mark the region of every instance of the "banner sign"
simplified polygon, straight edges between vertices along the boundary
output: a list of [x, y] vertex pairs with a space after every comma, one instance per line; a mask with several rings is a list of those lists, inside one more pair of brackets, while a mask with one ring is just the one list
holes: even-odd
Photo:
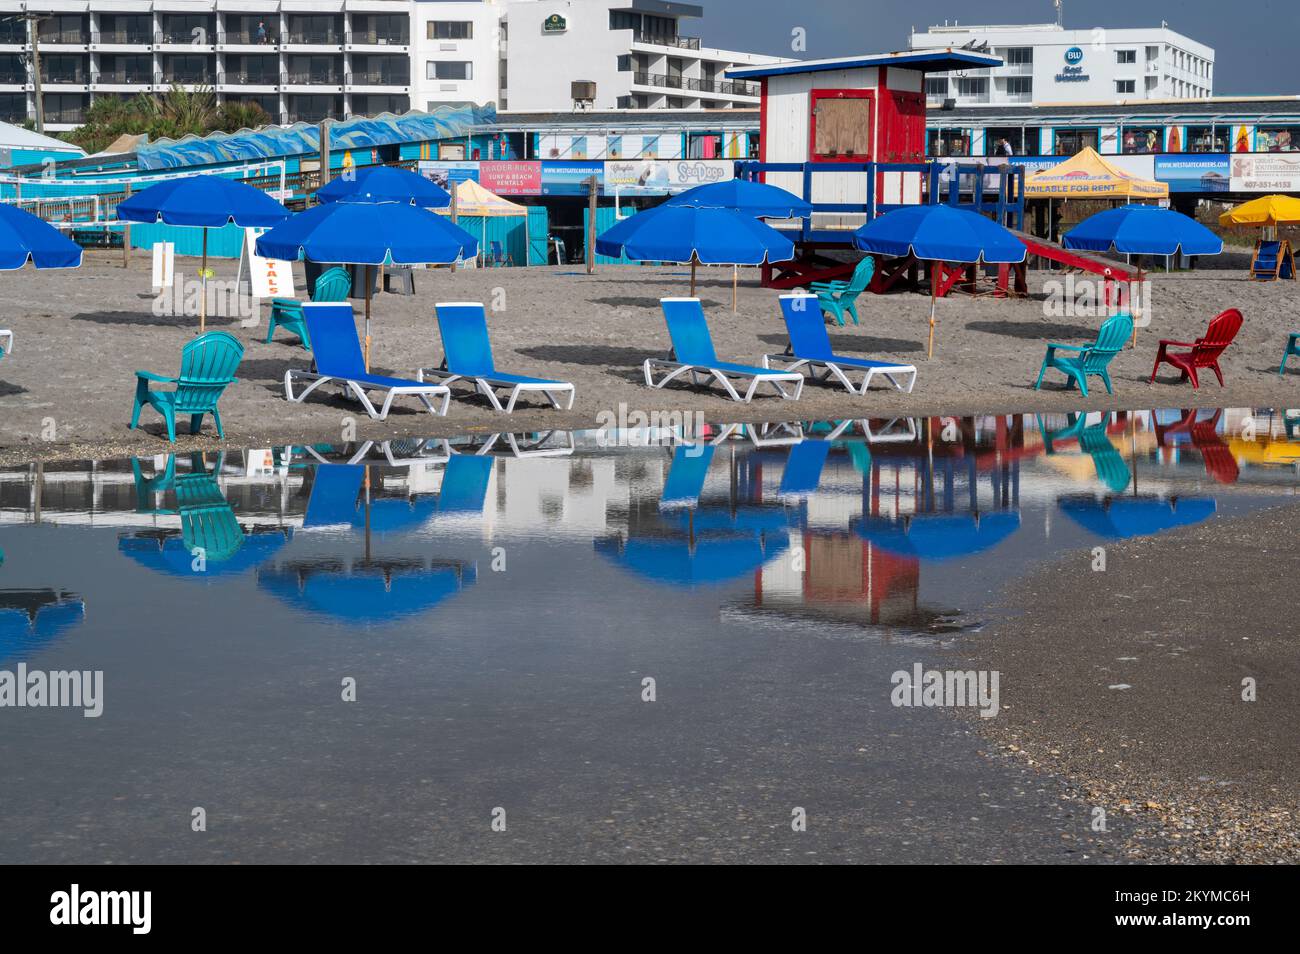
[[421, 160], [416, 164], [419, 174], [429, 179], [448, 192], [461, 182], [468, 180], [478, 181], [480, 163], [472, 160]]
[[1183, 154], [1156, 156], [1154, 169], [1156, 178], [1167, 183], [1172, 192], [1229, 192], [1230, 181], [1229, 156], [1225, 154]]
[[729, 160], [674, 160], [642, 159], [640, 160], [610, 161], [605, 164], [604, 192], [608, 195], [652, 195], [683, 191], [696, 186], [734, 179], [734, 163]]
[[542, 195], [542, 161], [482, 161], [479, 167], [479, 183], [485, 188], [498, 195]]
[[256, 239], [267, 230], [265, 228], [245, 228], [245, 251], [249, 265], [250, 285], [252, 296], [257, 299], [266, 299], [278, 297], [289, 298], [294, 296], [293, 268], [291, 263], [262, 257], [256, 252]]
[[1281, 154], [1264, 154], [1246, 155], [1234, 154], [1231, 158], [1230, 185], [1231, 191], [1254, 192], [1300, 192], [1300, 155], [1292, 156]]
[[595, 175], [598, 189], [604, 182], [604, 163], [600, 161], [579, 161], [543, 160], [541, 166], [541, 195], [587, 195], [589, 190], [588, 180]]

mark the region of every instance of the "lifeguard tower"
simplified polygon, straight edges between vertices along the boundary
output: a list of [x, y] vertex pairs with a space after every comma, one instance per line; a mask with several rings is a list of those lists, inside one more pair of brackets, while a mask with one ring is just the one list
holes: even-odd
[[776, 287], [793, 287], [848, 274], [852, 266], [824, 255], [825, 250], [852, 248], [853, 231], [877, 215], [907, 205], [942, 202], [988, 214], [1007, 227], [1022, 230], [1024, 213], [1023, 166], [925, 162], [926, 114], [924, 80], [927, 72], [979, 70], [1002, 65], [1000, 57], [964, 49], [942, 49], [780, 63], [728, 69], [729, 77], [760, 82], [760, 160], [738, 163], [738, 175], [780, 186], [812, 203], [813, 211], [807, 219], [768, 223], [796, 234], [797, 256], [792, 262], [764, 267], [764, 284]]

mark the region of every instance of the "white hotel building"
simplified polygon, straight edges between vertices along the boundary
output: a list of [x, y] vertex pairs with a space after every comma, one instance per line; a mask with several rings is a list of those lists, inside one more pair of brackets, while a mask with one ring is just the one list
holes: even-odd
[[912, 51], [963, 46], [998, 55], [1005, 62], [1002, 67], [968, 70], [950, 74], [931, 74], [926, 80], [927, 104], [934, 107], [951, 100], [954, 106], [1100, 103], [1153, 100], [1201, 99], [1213, 96], [1214, 50], [1164, 26], [1146, 29], [1101, 29], [1067, 30], [1056, 24], [965, 26], [951, 25], [933, 26], [923, 33], [912, 32], [909, 45]]
[[221, 100], [255, 100], [277, 122], [286, 123], [431, 108], [448, 103], [495, 104], [500, 111], [568, 111], [574, 109], [573, 81], [594, 82], [594, 109], [701, 109], [758, 106], [757, 85], [725, 79], [728, 66], [770, 63], [778, 58], [709, 48], [678, 30], [683, 21], [703, 15], [700, 6], [661, 0], [495, 0], [439, 2], [416, 0], [0, 0], [0, 120], [17, 123], [36, 118], [31, 29], [38, 31], [45, 125], [49, 132], [74, 128], [94, 98], [164, 90], [173, 85], [213, 87]]

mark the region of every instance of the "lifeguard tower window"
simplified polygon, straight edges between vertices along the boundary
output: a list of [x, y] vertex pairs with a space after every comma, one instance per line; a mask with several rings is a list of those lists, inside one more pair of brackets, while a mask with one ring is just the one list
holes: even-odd
[[866, 162], [871, 160], [873, 98], [867, 90], [838, 90], [834, 91], [813, 91], [812, 96], [812, 161]]

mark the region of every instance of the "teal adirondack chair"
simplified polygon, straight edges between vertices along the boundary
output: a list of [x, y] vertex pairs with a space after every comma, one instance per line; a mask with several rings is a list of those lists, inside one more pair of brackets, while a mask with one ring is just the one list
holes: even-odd
[[[176, 414], [190, 414], [190, 433], [199, 433], [204, 414], [211, 413], [219, 437], [225, 437], [218, 408], [218, 401], [227, 386], [236, 380], [234, 374], [244, 354], [244, 347], [229, 333], [218, 331], [204, 334], [187, 344], [182, 351], [180, 374], [172, 379], [145, 371], [136, 371], [137, 383], [134, 408], [130, 428], [134, 429], [138, 426], [141, 410], [147, 404], [159, 412], [165, 420], [169, 441], [175, 442]], [[176, 385], [175, 390], [153, 390], [150, 382]]]
[[854, 270], [849, 281], [813, 282], [810, 287], [811, 291], [816, 294], [821, 310], [832, 315], [840, 326], [845, 325], [844, 314], [847, 310], [855, 325], [860, 323], [856, 308], [856, 300], [861, 293], [866, 290], [873, 276], [875, 264], [872, 256], [868, 255], [860, 261]]
[[1088, 426], [1085, 414], [1071, 414], [1067, 416], [1068, 425], [1065, 429], [1047, 431], [1042, 415], [1037, 418], [1045, 450], [1048, 456], [1056, 453], [1054, 442], [1077, 438], [1080, 450], [1092, 458], [1097, 477], [1114, 493], [1120, 493], [1126, 489], [1130, 481], [1129, 468], [1107, 434], [1105, 421]]
[[[302, 308], [302, 303], [296, 299], [274, 298], [271, 302], [271, 310], [265, 342], [270, 343], [277, 326], [298, 336], [305, 350], [311, 351], [309, 336]], [[325, 271], [317, 278], [311, 300], [315, 302], [345, 302], [351, 289], [351, 278], [346, 270], [336, 266]]]
[[[1134, 321], [1130, 315], [1121, 313], [1113, 316], [1102, 324], [1095, 342], [1090, 345], [1071, 345], [1056, 343], [1048, 344], [1039, 375], [1034, 387], [1040, 389], [1045, 372], [1051, 367], [1067, 375], [1067, 388], [1077, 384], [1083, 396], [1087, 396], [1087, 376], [1097, 376], [1101, 378], [1109, 395], [1114, 393], [1107, 369], [1113, 357], [1118, 353], [1132, 333]], [[1059, 355], [1059, 351], [1076, 351], [1078, 355]]]

